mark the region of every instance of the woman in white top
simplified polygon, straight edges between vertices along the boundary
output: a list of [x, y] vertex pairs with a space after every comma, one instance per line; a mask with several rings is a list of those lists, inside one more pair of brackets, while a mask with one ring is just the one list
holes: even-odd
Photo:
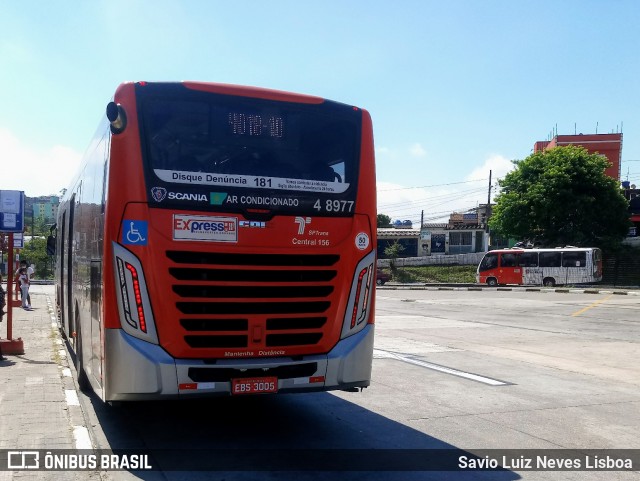
[[26, 268], [19, 268], [19, 278], [20, 286], [22, 297], [22, 308], [30, 311], [31, 307], [28, 301], [29, 297], [29, 288], [30, 284]]

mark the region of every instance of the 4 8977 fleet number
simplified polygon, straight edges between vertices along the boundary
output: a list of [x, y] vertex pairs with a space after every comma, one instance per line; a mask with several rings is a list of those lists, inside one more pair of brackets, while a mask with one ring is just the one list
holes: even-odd
[[333, 212], [338, 212], [342, 213], [347, 212], [352, 212], [354, 205], [355, 201], [337, 200], [333, 200], [327, 199], [323, 205], [322, 201], [319, 199], [317, 199], [313, 207], [318, 211]]

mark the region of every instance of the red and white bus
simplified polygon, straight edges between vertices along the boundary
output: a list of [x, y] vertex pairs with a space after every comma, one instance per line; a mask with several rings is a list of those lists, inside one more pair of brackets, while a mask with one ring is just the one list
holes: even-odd
[[195, 82], [167, 83], [136, 82], [120, 84], [74, 180], [61, 200], [57, 225], [49, 241], [57, 253], [56, 294], [62, 328], [76, 354], [79, 383], [83, 389], [91, 387], [105, 401], [160, 399], [178, 397], [328, 390], [354, 390], [370, 385], [373, 349], [376, 242], [376, 191], [372, 123], [364, 109], [315, 97], [258, 88]]
[[493, 286], [510, 284], [541, 285], [550, 287], [558, 285], [594, 283], [602, 280], [602, 251], [597, 248], [564, 247], [552, 249], [518, 249], [514, 248], [490, 251], [484, 256], [477, 269], [476, 282]]

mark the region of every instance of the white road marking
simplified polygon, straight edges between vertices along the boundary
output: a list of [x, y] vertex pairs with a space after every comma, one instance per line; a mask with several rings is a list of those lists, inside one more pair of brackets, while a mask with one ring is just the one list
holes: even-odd
[[509, 383], [467, 372], [462, 371], [431, 363], [403, 355], [387, 351], [376, 349], [374, 349], [374, 358], [387, 358], [394, 359], [411, 364], [449, 374], [493, 386], [500, 386], [509, 385]]
[[78, 396], [76, 391], [74, 390], [65, 390], [65, 395], [66, 401], [69, 406], [80, 406], [80, 404]]
[[80, 450], [83, 449], [91, 449], [93, 448], [87, 428], [83, 426], [74, 426], [73, 430], [73, 434], [75, 441], [76, 449]]

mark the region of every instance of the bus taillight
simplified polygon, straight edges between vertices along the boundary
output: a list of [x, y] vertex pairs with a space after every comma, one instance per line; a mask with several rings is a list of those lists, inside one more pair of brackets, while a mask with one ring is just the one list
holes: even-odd
[[343, 324], [341, 336], [343, 339], [360, 331], [366, 326], [370, 313], [372, 292], [375, 275], [374, 262], [375, 264], [375, 252], [372, 252], [359, 262], [353, 277], [351, 290]]
[[144, 314], [144, 310], [142, 304], [142, 297], [140, 288], [140, 284], [137, 272], [134, 266], [130, 264], [125, 262], [125, 266], [127, 270], [131, 273], [137, 314], [138, 314], [138, 318], [140, 330], [146, 333], [147, 331], [146, 323]]
[[366, 309], [370, 284], [370, 273], [372, 268], [372, 264], [368, 268], [362, 269], [358, 277], [358, 280], [356, 294], [356, 300], [360, 299], [362, 290], [363, 280], [368, 273], [367, 281], [365, 285], [364, 297], [363, 302], [361, 308], [359, 302], [354, 303], [353, 311], [351, 321], [351, 329], [353, 329], [357, 323], [361, 322], [364, 314], [366, 313]]
[[117, 243], [113, 243], [117, 287], [118, 305], [120, 316], [120, 324], [125, 332], [133, 336], [151, 343], [158, 343], [156, 328], [142, 265], [135, 255]]

